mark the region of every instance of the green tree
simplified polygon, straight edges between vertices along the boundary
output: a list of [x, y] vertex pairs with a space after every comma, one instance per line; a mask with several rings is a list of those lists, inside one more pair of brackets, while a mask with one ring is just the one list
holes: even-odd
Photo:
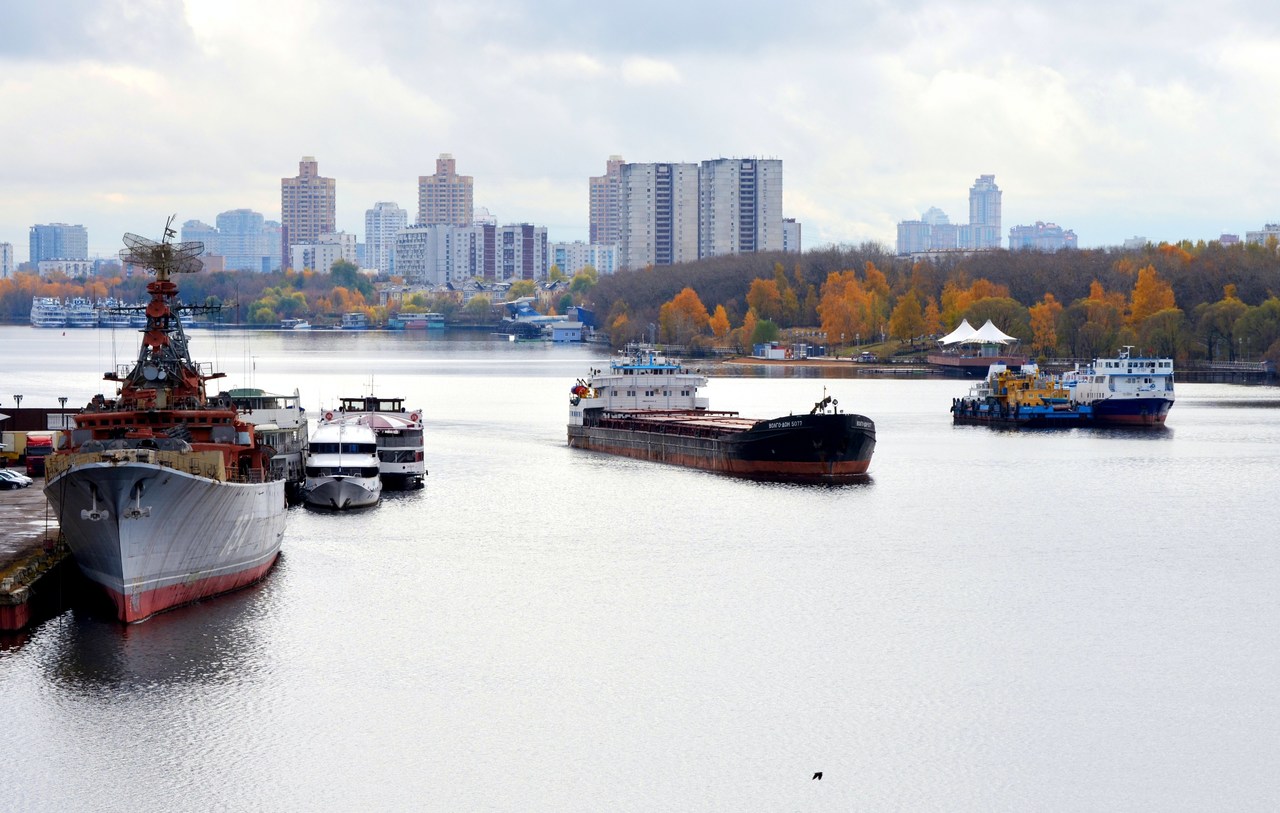
[[492, 317], [492, 302], [488, 296], [481, 294], [473, 297], [467, 302], [463, 308], [463, 312], [470, 320], [478, 322], [483, 322]]
[[367, 300], [376, 298], [375, 290], [372, 282], [361, 273], [356, 265], [348, 261], [339, 259], [332, 266], [329, 273], [332, 284], [336, 287], [343, 287], [350, 291], [357, 291]]
[[913, 289], [899, 299], [891, 314], [889, 322], [889, 332], [891, 336], [902, 341], [910, 341], [914, 347], [915, 339], [924, 333], [925, 325], [923, 311], [918, 297]]
[[511, 301], [522, 297], [533, 296], [536, 291], [536, 284], [531, 280], [517, 280], [511, 284], [506, 293], [506, 300]]

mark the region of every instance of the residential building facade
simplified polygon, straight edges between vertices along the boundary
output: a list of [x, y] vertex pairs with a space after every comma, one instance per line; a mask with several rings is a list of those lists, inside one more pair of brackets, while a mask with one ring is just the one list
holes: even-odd
[[14, 254], [12, 244], [7, 242], [0, 242], [0, 279], [6, 279], [11, 277], [15, 272]]
[[699, 209], [698, 229], [700, 258], [764, 251], [781, 251], [783, 247], [782, 222], [782, 161], [777, 159], [751, 159], [725, 158], [700, 162], [698, 183]]
[[994, 175], [981, 175], [970, 189], [969, 200], [969, 223], [959, 229], [959, 247], [963, 249], [983, 249], [1000, 248], [1002, 240], [1001, 221], [1002, 194], [994, 180]]
[[272, 221], [266, 221], [261, 213], [246, 208], [224, 211], [216, 216], [216, 222], [222, 254], [229, 270], [250, 270], [258, 272], [268, 272], [280, 268], [278, 252], [279, 240], [279, 224]]
[[1280, 241], [1280, 224], [1276, 223], [1268, 223], [1260, 230], [1246, 231], [1245, 242], [1249, 244], [1266, 245], [1268, 239], [1273, 237]]
[[622, 189], [621, 209], [622, 233], [620, 267], [636, 269], [652, 265], [668, 265], [696, 260], [698, 256], [698, 166], [691, 163], [658, 163], [636, 164], [629, 163], [621, 165]]
[[566, 276], [571, 277], [589, 265], [600, 275], [613, 274], [617, 269], [618, 246], [611, 244], [594, 244], [581, 241], [548, 243], [548, 267], [558, 267]]
[[408, 226], [408, 212], [393, 202], [378, 202], [365, 212], [365, 265], [385, 275], [395, 273], [395, 256], [396, 234]]
[[1075, 249], [1078, 245], [1077, 237], [1073, 230], [1065, 230], [1056, 224], [1037, 221], [1034, 225], [1011, 227], [1009, 235], [1009, 250], [1032, 250], [1046, 252], [1052, 252], [1064, 249]]
[[72, 225], [60, 223], [34, 225], [30, 227], [29, 242], [29, 259], [33, 264], [45, 260], [88, 260], [88, 244], [87, 229], [82, 225]]
[[624, 161], [621, 155], [610, 155], [606, 165], [606, 173], [601, 176], [592, 176], [589, 180], [589, 244], [620, 244], [622, 239], [622, 168]]
[[281, 246], [282, 263], [287, 264], [291, 261], [291, 246], [317, 243], [320, 234], [336, 232], [336, 179], [319, 176], [316, 158], [304, 155], [299, 164], [299, 174], [292, 178], [281, 178], [281, 211], [282, 215]]
[[180, 238], [182, 242], [200, 242], [203, 246], [202, 255], [222, 255], [220, 236], [217, 228], [202, 221], [193, 219], [183, 222], [180, 231]]
[[456, 173], [456, 162], [451, 154], [443, 153], [437, 158], [435, 175], [419, 176], [417, 225], [447, 225], [466, 226], [472, 223], [474, 185], [472, 176], [461, 176]]
[[789, 253], [802, 253], [802, 224], [797, 221], [793, 218], [784, 218], [782, 225], [782, 234], [783, 240], [782, 251]]

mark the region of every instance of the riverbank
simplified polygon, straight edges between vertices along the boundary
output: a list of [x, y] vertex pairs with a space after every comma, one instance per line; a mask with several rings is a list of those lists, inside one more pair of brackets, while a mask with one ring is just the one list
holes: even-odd
[[65, 570], [70, 569], [69, 551], [60, 540], [60, 533], [56, 519], [49, 515], [40, 481], [26, 488], [0, 491], [0, 554], [0, 632], [21, 630], [37, 617], [49, 598], [60, 605]]

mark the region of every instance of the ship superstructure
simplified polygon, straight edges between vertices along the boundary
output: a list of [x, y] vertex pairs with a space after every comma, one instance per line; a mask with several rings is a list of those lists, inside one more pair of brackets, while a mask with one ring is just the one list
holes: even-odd
[[1163, 426], [1174, 401], [1174, 380], [1173, 359], [1167, 358], [1133, 356], [1133, 346], [1124, 346], [1116, 357], [1095, 359], [1091, 364], [1065, 372], [1063, 380], [1074, 401], [1091, 406], [1095, 423], [1137, 426]]

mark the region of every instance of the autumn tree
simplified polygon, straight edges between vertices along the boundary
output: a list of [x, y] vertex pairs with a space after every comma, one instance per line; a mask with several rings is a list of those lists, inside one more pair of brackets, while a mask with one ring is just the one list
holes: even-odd
[[1153, 265], [1149, 264], [1138, 271], [1137, 279], [1131, 295], [1130, 322], [1136, 326], [1153, 314], [1176, 307], [1173, 289], [1156, 271]]
[[889, 335], [902, 341], [910, 341], [914, 347], [915, 339], [925, 332], [925, 320], [918, 296], [914, 289], [899, 298], [890, 317], [889, 324]]
[[727, 312], [723, 305], [717, 305], [712, 317], [711, 315], [709, 326], [717, 342], [723, 344], [727, 337], [730, 331], [730, 324]]
[[1050, 293], [1046, 293], [1041, 301], [1032, 306], [1029, 310], [1033, 350], [1042, 355], [1053, 354], [1056, 350], [1058, 341], [1057, 332], [1058, 323], [1063, 311], [1063, 305]]
[[662, 305], [659, 311], [659, 326], [663, 341], [678, 344], [687, 344], [696, 336], [705, 335], [710, 328], [710, 316], [704, 304], [692, 288], [686, 287], [668, 302]]
[[775, 279], [767, 279], [757, 278], [752, 281], [748, 290], [746, 298], [748, 308], [753, 309], [760, 319], [779, 319], [782, 315], [782, 297]]

